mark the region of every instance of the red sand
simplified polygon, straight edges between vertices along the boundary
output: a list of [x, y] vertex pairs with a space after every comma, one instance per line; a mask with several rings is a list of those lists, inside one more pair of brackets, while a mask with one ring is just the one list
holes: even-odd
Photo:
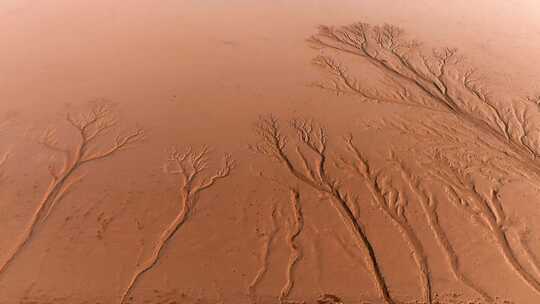
[[0, 163], [0, 304], [23, 303], [430, 303], [537, 303], [540, 298], [540, 257], [538, 191], [540, 183], [540, 154], [537, 74], [540, 64], [533, 56], [540, 47], [540, 7], [532, 1], [256, 1], [9, 1], [0, 3], [0, 67]]

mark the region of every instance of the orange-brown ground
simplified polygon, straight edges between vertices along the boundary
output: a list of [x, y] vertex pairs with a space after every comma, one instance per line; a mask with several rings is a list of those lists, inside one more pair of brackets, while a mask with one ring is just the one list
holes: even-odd
[[534, 55], [540, 47], [540, 7], [533, 1], [450, 1], [446, 0], [300, 1], [133, 1], [6, 0], [0, 3], [0, 231], [0, 304], [23, 303], [310, 303], [435, 303], [501, 303], [534, 304], [540, 300], [540, 211], [538, 207], [540, 182], [539, 100], [536, 81], [540, 65]]

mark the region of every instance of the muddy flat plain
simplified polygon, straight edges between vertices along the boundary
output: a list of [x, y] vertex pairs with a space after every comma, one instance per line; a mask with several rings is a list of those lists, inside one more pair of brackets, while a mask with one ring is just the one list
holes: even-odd
[[535, 1], [441, 0], [346, 0], [254, 1], [236, 0], [126, 1], [4, 0], [0, 5], [0, 304], [218, 303], [395, 304], [409, 303], [450, 304], [532, 304], [540, 302], [540, 90], [538, 83], [540, 36], [540, 6]]

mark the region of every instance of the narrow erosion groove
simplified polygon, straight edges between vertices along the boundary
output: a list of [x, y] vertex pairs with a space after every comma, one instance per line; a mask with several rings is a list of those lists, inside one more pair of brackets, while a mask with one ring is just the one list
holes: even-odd
[[341, 191], [339, 180], [329, 176], [327, 169], [328, 155], [326, 130], [322, 127], [315, 124], [310, 120], [291, 120], [291, 127], [297, 135], [298, 144], [294, 148], [295, 154], [301, 165], [299, 167], [287, 150], [288, 137], [282, 133], [279, 122], [274, 116], [261, 117], [255, 125], [255, 131], [261, 142], [250, 147], [253, 151], [277, 162], [296, 179], [316, 191], [328, 197], [333, 207], [354, 236], [365, 257], [366, 267], [373, 277], [373, 282], [381, 299], [387, 304], [395, 304], [390, 294], [373, 246], [359, 221], [355, 216], [351, 208], [351, 195]]
[[55, 205], [72, 185], [83, 177], [75, 176], [81, 168], [88, 164], [111, 156], [142, 139], [144, 134], [140, 128], [126, 135], [117, 135], [113, 143], [109, 148], [92, 152], [95, 141], [116, 126], [116, 120], [107, 106], [96, 106], [87, 114], [74, 117], [68, 114], [66, 120], [79, 136], [79, 142], [73, 148], [64, 148], [58, 144], [55, 130], [46, 130], [40, 140], [40, 144], [51, 151], [59, 153], [63, 156], [63, 166], [58, 170], [53, 162], [48, 167], [51, 180], [49, 185], [33, 213], [29, 223], [24, 229], [23, 233], [9, 252], [6, 259], [0, 266], [0, 275], [4, 274], [6, 270], [25, 247], [34, 235], [38, 226], [44, 223]]
[[402, 178], [416, 198], [421, 207], [428, 225], [446, 259], [451, 272], [455, 279], [459, 281], [464, 285], [472, 290], [482, 297], [487, 303], [493, 303], [494, 299], [485, 291], [476, 284], [463, 273], [460, 268], [459, 258], [454, 248], [450, 242], [443, 228], [440, 224], [437, 211], [437, 203], [433, 195], [421, 190], [421, 181], [417, 177], [413, 175], [411, 170], [405, 167], [404, 163], [400, 160], [394, 159], [400, 171]]
[[270, 230], [266, 234], [264, 240], [263, 246], [261, 252], [261, 264], [259, 269], [254, 277], [250, 283], [248, 287], [248, 295], [253, 303], [256, 303], [257, 301], [256, 289], [258, 285], [264, 277], [268, 269], [269, 265], [269, 259], [272, 245], [279, 230], [279, 227], [277, 223], [277, 205], [278, 204], [274, 203], [271, 210], [270, 216], [271, 222]]
[[300, 200], [300, 194], [298, 190], [294, 189], [290, 189], [290, 200], [292, 212], [293, 223], [288, 236], [288, 243], [290, 250], [290, 254], [286, 272], [286, 282], [281, 291], [279, 302], [284, 303], [288, 301], [286, 300], [294, 286], [294, 280], [293, 275], [295, 266], [302, 257], [302, 250], [296, 242], [296, 240], [302, 231], [304, 226], [304, 221], [302, 208]]
[[341, 167], [357, 175], [363, 180], [369, 191], [374, 202], [381, 212], [386, 215], [398, 230], [409, 247], [416, 265], [425, 303], [432, 304], [432, 286], [431, 275], [424, 247], [408, 220], [406, 215], [407, 201], [401, 190], [397, 189], [393, 183], [390, 177], [381, 170], [374, 170], [369, 161], [363, 155], [353, 141], [352, 134], [345, 139], [347, 149], [351, 155], [353, 160], [349, 160], [341, 156]]
[[131, 277], [127, 286], [120, 296], [120, 304], [124, 303], [140, 278], [156, 265], [163, 251], [175, 234], [189, 218], [193, 209], [195, 206], [201, 193], [210, 188], [217, 182], [229, 176], [236, 164], [228, 153], [224, 155], [221, 168], [217, 169], [213, 174], [205, 176], [201, 174], [209, 167], [209, 160], [208, 158], [209, 150], [206, 146], [197, 151], [193, 151], [191, 147], [184, 152], [180, 152], [173, 148], [167, 161], [167, 164], [172, 164], [174, 168], [166, 167], [169, 173], [180, 177], [180, 210], [174, 218], [160, 235], [150, 257], [141, 264], [138, 264], [136, 269]]
[[506, 228], [509, 224], [499, 196], [499, 190], [496, 188], [490, 188], [487, 194], [481, 192], [478, 188], [470, 172], [456, 165], [452, 162], [442, 155], [437, 155], [436, 160], [431, 164], [429, 173], [431, 177], [437, 180], [446, 187], [448, 197], [455, 205], [464, 210], [472, 217], [477, 218], [485, 229], [489, 232], [500, 252], [510, 268], [530, 287], [536, 292], [540, 294], [540, 281], [533, 276], [518, 260], [508, 240], [506, 233]]

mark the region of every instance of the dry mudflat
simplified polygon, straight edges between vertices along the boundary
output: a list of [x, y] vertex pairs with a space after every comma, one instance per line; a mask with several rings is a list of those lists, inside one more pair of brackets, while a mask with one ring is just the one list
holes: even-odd
[[134, 1], [5, 0], [0, 3], [0, 237], [0, 304], [139, 304], [287, 304], [534, 304], [540, 301], [540, 101], [537, 80], [540, 63], [533, 57], [540, 47], [540, 7], [532, 1], [369, 0], [232, 1]]

